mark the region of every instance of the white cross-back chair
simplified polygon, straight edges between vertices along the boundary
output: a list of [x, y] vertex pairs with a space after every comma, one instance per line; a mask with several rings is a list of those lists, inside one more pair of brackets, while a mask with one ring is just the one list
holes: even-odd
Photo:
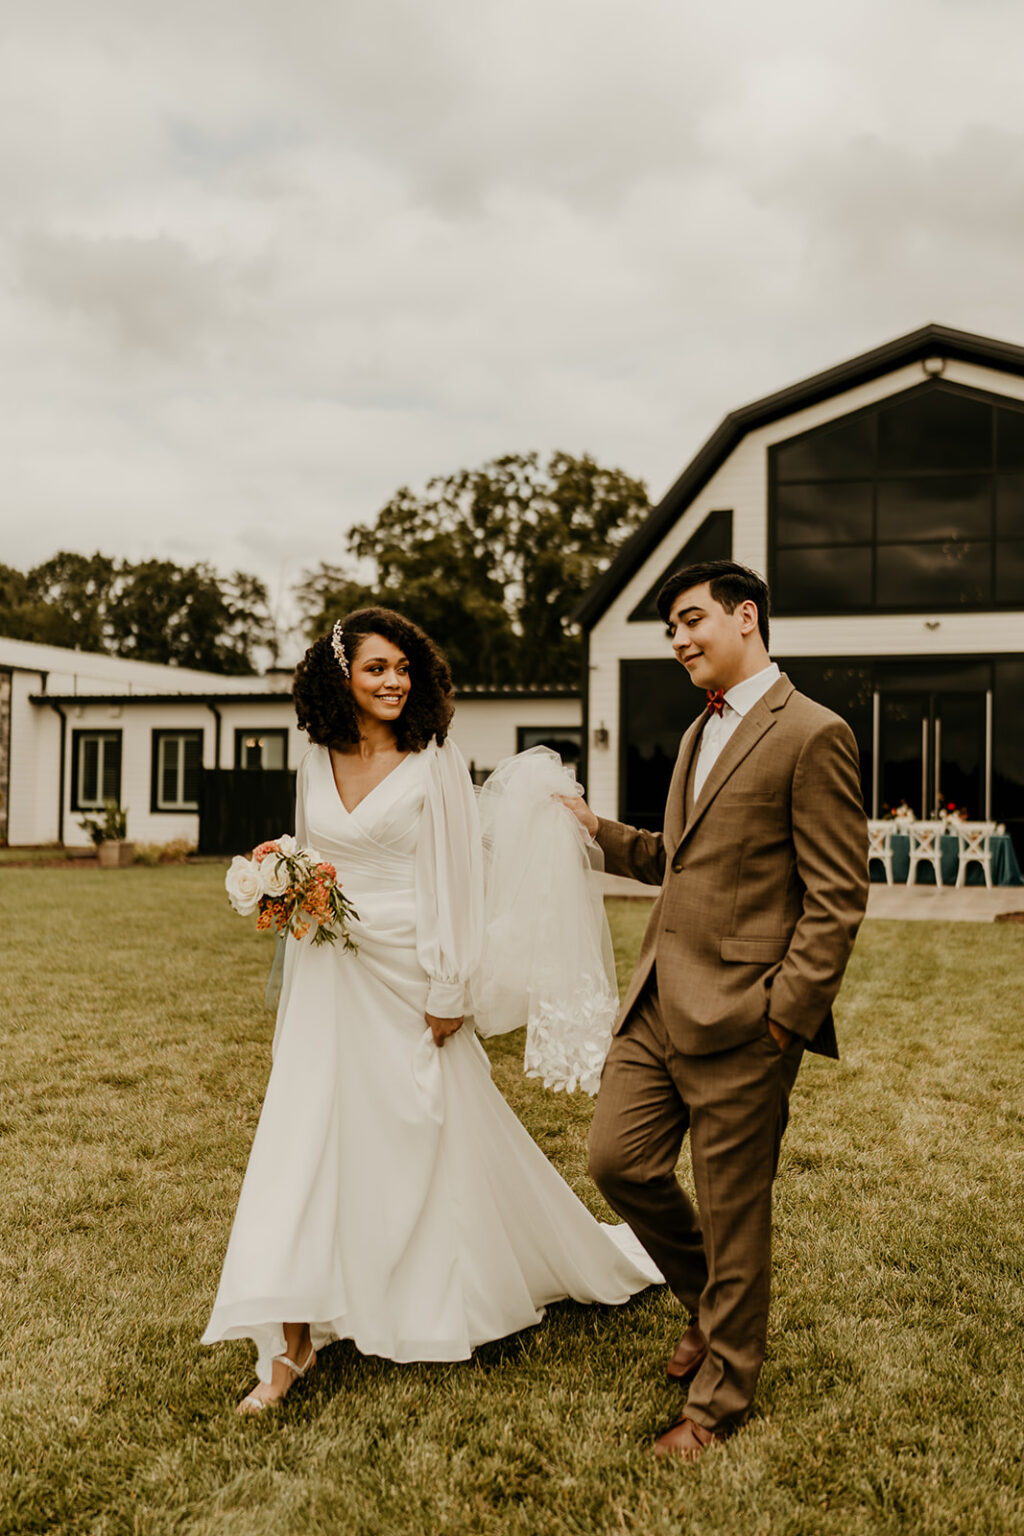
[[886, 883], [891, 886], [894, 882], [893, 866], [892, 836], [896, 829], [894, 821], [890, 818], [886, 820], [868, 820], [868, 865], [877, 860], [883, 864]]
[[966, 869], [971, 862], [981, 865], [987, 887], [992, 888], [992, 838], [996, 831], [996, 824], [992, 822], [973, 822], [966, 821], [952, 823], [952, 830], [957, 837], [959, 848], [959, 863], [955, 887], [960, 888], [966, 883]]
[[934, 871], [936, 885], [941, 888], [943, 884], [941, 864], [941, 838], [945, 828], [941, 821], [914, 821], [908, 828], [910, 848], [907, 884], [912, 886], [916, 880], [916, 869], [920, 863], [930, 864]]

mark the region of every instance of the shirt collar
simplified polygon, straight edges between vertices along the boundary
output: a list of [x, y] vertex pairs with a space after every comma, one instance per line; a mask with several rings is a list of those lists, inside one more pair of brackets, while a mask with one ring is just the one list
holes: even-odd
[[771, 662], [765, 669], [737, 684], [724, 695], [725, 701], [739, 716], [745, 716], [759, 699], [763, 697], [780, 677], [781, 673], [777, 663]]

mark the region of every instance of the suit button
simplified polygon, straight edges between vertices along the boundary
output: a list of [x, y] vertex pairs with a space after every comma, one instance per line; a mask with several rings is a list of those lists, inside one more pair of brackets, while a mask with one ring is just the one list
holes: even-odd
[[673, 872], [677, 873], [681, 873], [684, 869], [684, 865], [680, 862], [675, 862], [672, 866]]

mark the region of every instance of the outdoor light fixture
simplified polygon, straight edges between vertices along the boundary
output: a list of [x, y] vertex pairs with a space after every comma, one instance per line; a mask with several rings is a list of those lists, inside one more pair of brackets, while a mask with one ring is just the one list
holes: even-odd
[[594, 729], [593, 736], [593, 740], [596, 747], [607, 748], [609, 744], [610, 734], [606, 725], [602, 722], [599, 726]]

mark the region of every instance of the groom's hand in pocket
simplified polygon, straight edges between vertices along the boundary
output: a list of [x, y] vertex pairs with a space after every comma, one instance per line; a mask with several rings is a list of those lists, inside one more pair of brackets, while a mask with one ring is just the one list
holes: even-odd
[[456, 1018], [439, 1018], [429, 1013], [425, 1014], [426, 1021], [431, 1031], [435, 1045], [439, 1048], [443, 1047], [447, 1038], [457, 1032], [462, 1027], [464, 1015]]
[[768, 1030], [780, 1052], [784, 1052], [792, 1042], [793, 1038], [792, 1032], [768, 1018], [767, 1022]]

